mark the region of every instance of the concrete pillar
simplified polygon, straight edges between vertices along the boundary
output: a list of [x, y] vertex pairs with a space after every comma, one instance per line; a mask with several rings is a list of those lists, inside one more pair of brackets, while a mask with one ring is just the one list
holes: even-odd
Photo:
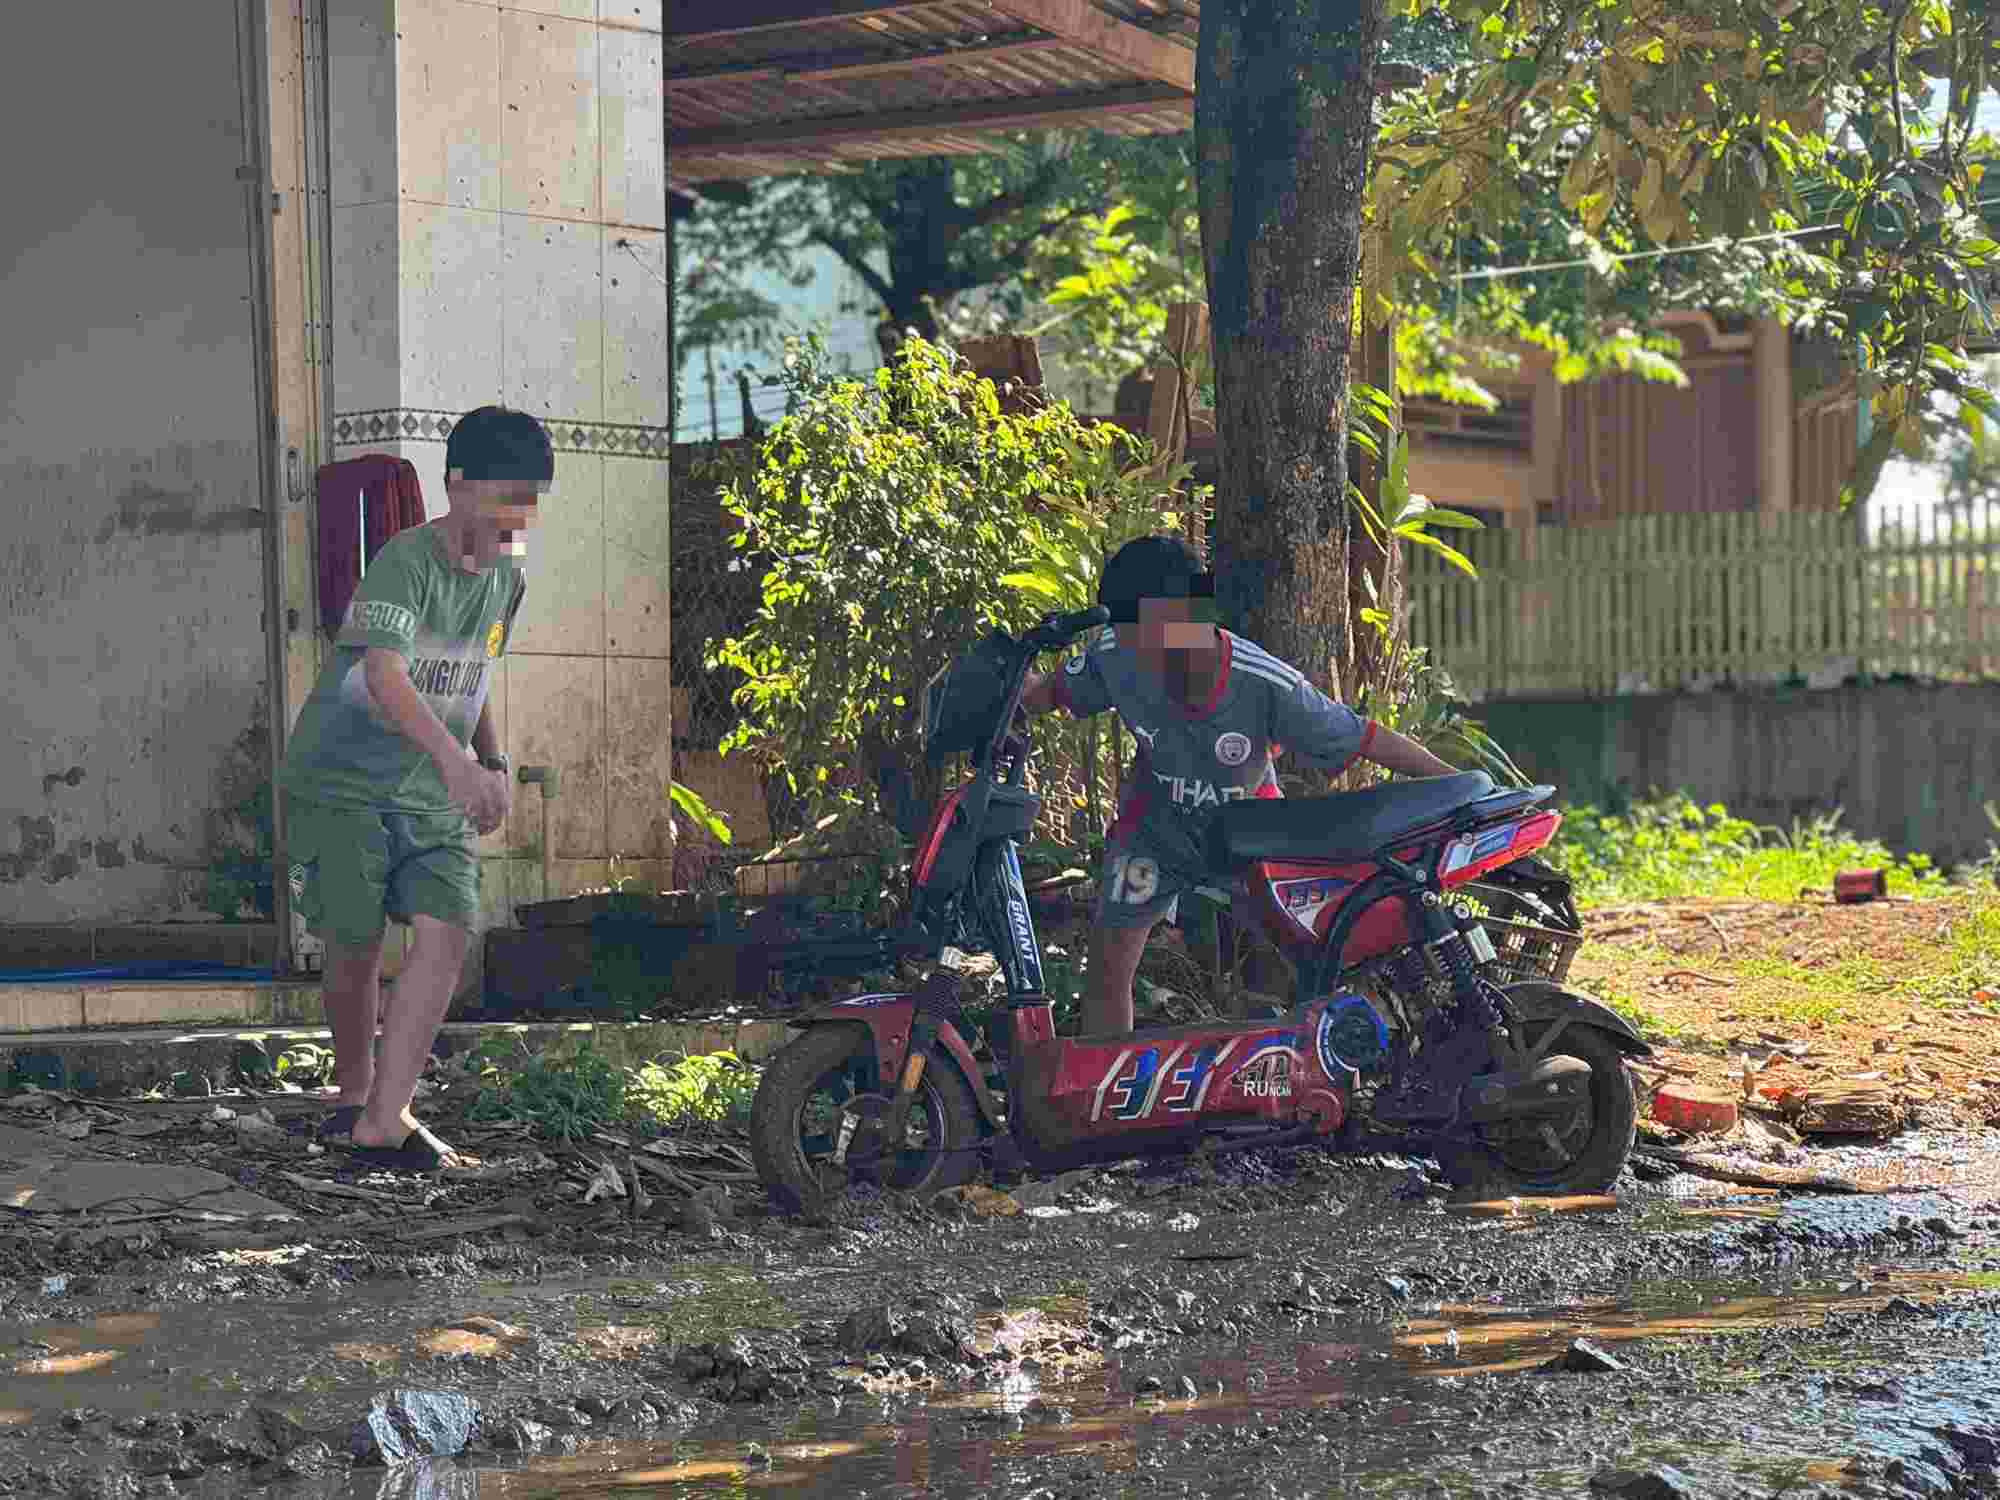
[[[556, 446], [556, 483], [529, 549], [527, 601], [492, 698], [503, 744], [514, 762], [559, 766], [560, 794], [549, 808], [555, 896], [606, 883], [612, 873], [670, 885], [668, 516], [669, 374], [662, 0], [473, 4], [466, 0], [329, 0], [333, 161], [335, 458], [393, 452], [415, 464], [431, 516], [445, 511], [443, 457], [451, 420], [475, 406], [499, 402], [544, 420]], [[541, 899], [539, 790], [518, 786], [511, 824], [481, 842], [488, 922], [511, 923], [513, 905]]]

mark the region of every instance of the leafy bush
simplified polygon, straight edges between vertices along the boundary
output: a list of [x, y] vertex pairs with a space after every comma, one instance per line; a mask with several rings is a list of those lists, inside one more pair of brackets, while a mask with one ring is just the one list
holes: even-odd
[[309, 1042], [296, 1044], [282, 1052], [273, 1062], [273, 1071], [278, 1079], [308, 1088], [329, 1084], [334, 1080], [336, 1059], [333, 1049]]
[[481, 1045], [469, 1060], [480, 1085], [467, 1111], [472, 1120], [510, 1119], [531, 1125], [542, 1137], [564, 1142], [587, 1138], [593, 1131], [624, 1124], [658, 1127], [746, 1124], [758, 1079], [758, 1073], [731, 1052], [650, 1061], [631, 1069], [621, 1068], [588, 1042], [529, 1057], [517, 1040], [496, 1038]]
[[628, 1110], [634, 1118], [664, 1126], [721, 1125], [741, 1127], [747, 1124], [759, 1074], [732, 1052], [698, 1055], [685, 1054], [670, 1062], [652, 1061], [633, 1071], [627, 1090]]
[[1890, 873], [1892, 885], [1920, 895], [1941, 893], [1945, 880], [1926, 855], [1899, 857], [1882, 844], [1841, 830], [1837, 813], [1780, 831], [1731, 815], [1721, 803], [1701, 806], [1683, 792], [1636, 803], [1622, 814], [1610, 815], [1589, 804], [1568, 808], [1550, 859], [1575, 881], [1579, 903], [1588, 905], [1698, 897], [1796, 901], [1802, 889], [1830, 890], [1834, 875], [1847, 868], [1881, 868]]
[[542, 1136], [565, 1142], [582, 1138], [617, 1121], [625, 1110], [627, 1074], [587, 1042], [569, 1052], [511, 1059], [519, 1044], [504, 1038], [484, 1042], [472, 1058], [481, 1084], [467, 1111], [472, 1120], [513, 1119], [532, 1125]]
[[913, 337], [869, 380], [831, 375], [816, 340], [791, 345], [785, 364], [791, 411], [766, 436], [752, 480], [725, 489], [723, 506], [743, 523], [731, 545], [766, 562], [759, 609], [747, 633], [710, 645], [708, 669], [735, 669], [745, 678], [733, 699], [742, 716], [720, 748], [757, 751], [808, 802], [859, 802], [852, 767], [864, 750], [905, 766], [917, 764], [916, 689], [989, 628], [1022, 628], [1093, 579], [1115, 499], [1144, 512], [1142, 530], [1174, 525], [1178, 518], [1163, 509], [1172, 477], [1146, 474], [1144, 447], [1110, 424], [1086, 424], [1063, 402], [1022, 413], [1002, 412], [997, 388], [939, 347]]

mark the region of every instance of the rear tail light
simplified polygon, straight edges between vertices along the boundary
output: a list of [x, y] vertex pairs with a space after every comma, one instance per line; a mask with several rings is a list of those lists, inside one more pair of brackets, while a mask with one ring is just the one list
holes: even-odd
[[1475, 880], [1483, 874], [1543, 848], [1551, 842], [1561, 822], [1561, 814], [1551, 811], [1545, 811], [1516, 822], [1461, 836], [1448, 846], [1441, 872], [1445, 886], [1455, 886]]
[[956, 816], [966, 789], [961, 787], [943, 799], [920, 840], [911, 874], [912, 889], [922, 889], [928, 882], [944, 840]]

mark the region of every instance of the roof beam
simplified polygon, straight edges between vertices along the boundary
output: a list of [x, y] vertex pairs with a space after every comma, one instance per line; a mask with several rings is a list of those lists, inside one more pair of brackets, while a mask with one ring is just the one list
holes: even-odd
[[721, 154], [782, 145], [835, 145], [847, 142], [909, 138], [958, 131], [1026, 130], [1085, 125], [1106, 115], [1149, 112], [1189, 102], [1188, 95], [1175, 87], [1155, 83], [1089, 92], [1035, 95], [968, 105], [891, 112], [862, 116], [812, 117], [761, 125], [706, 128], [667, 133], [669, 161], [675, 153]]
[[936, 6], [941, 0], [668, 0], [664, 38], [670, 43], [689, 44], [767, 31], [874, 18]]
[[1106, 13], [1086, 0], [985, 0], [989, 7], [1068, 41], [1133, 74], [1173, 86], [1190, 95], [1195, 92], [1195, 57], [1194, 50]]

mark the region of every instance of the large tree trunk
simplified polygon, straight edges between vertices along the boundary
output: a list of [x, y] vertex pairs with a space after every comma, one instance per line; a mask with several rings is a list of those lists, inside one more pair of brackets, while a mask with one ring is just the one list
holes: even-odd
[[1323, 690], [1338, 691], [1353, 653], [1345, 433], [1354, 302], [1371, 140], [1375, 67], [1384, 26], [1385, 0], [1207, 0], [1202, 10], [1196, 67], [1199, 206], [1215, 352], [1219, 465], [1214, 531], [1219, 603], [1234, 626], [1306, 672]]

